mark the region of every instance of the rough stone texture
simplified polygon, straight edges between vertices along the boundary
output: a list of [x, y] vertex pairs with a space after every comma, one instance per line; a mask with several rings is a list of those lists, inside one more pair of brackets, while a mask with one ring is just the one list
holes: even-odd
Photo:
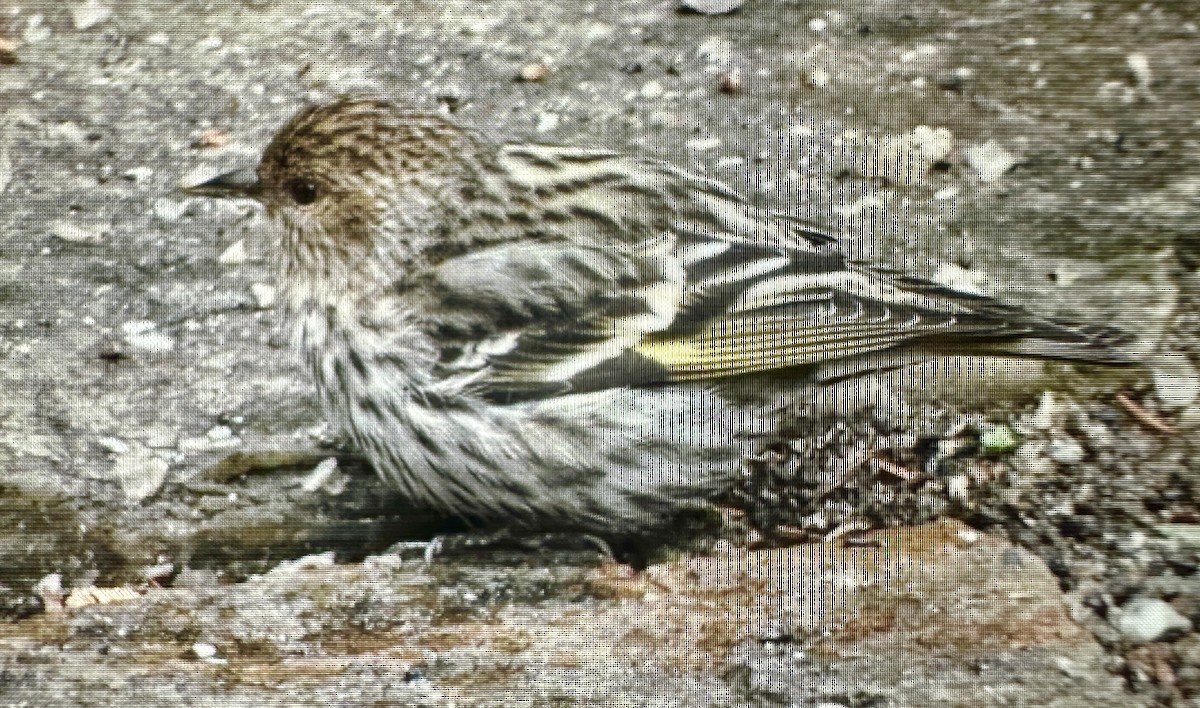
[[[659, 671], [676, 646], [621, 642], [623, 663], [580, 669], [574, 685], [594, 694], [554, 693], [563, 677], [520, 655], [493, 672], [453, 663], [464, 689], [436, 674], [436, 659], [375, 655], [369, 630], [318, 646], [306, 633], [338, 630], [349, 615], [372, 627], [410, 616], [357, 580], [359, 565], [317, 571], [347, 589], [339, 602], [289, 614], [304, 598], [251, 579], [285, 559], [332, 549], [351, 561], [435, 528], [350, 463], [312, 492], [308, 474], [330, 453], [330, 434], [274, 323], [257, 213], [248, 206], [182, 198], [179, 182], [251, 163], [274, 129], [299, 107], [345, 93], [387, 95], [448, 112], [498, 139], [597, 144], [665, 158], [730, 182], [844, 235], [848, 251], [1064, 316], [1127, 326], [1174, 360], [1172, 382], [1197, 364], [1196, 226], [1200, 173], [1196, 128], [1200, 31], [1189, 3], [998, 2], [926, 3], [748, 2], [729, 15], [678, 13], [677, 3], [381, 2], [9, 2], [0, 6], [0, 537], [0, 613], [22, 621], [4, 627], [0, 689], [31, 705], [147, 701], [220, 705], [279, 702], [281, 685], [312, 701], [408, 704], [442, 695], [485, 704], [494, 686], [523, 686], [546, 705], [596, 702], [775, 705], [937, 705], [990, 700], [998, 704], [1184, 704], [1200, 695], [1197, 635], [1129, 648], [1108, 620], [1131, 597], [1165, 600], [1196, 626], [1200, 616], [1194, 446], [1200, 411], [1177, 386], [1160, 402], [1146, 374], [955, 360], [819, 392], [761, 459], [738, 498], [756, 532], [813, 539], [860, 525], [914, 523], [952, 514], [1014, 540], [1044, 559], [1060, 585], [1037, 584], [1039, 608], [1064, 603], [1108, 654], [1047, 609], [1055, 633], [1025, 637], [1028, 618], [999, 596], [970, 606], [994, 625], [925, 623], [931, 604], [858, 589], [865, 638], [812, 644], [797, 616], [784, 616], [774, 641], [731, 641], [711, 666]], [[45, 615], [33, 585], [60, 572], [67, 589], [145, 584], [146, 567], [173, 563], [177, 589], [153, 592], [128, 607], [73, 611], [69, 623]], [[143, 611], [153, 627], [175, 602], [180, 630], [141, 639], [105, 639], [105, 614]], [[254, 657], [262, 629], [236, 634], [239, 601], [288, 625], [263, 645], [300, 666]], [[586, 637], [616, 631], [595, 592], [581, 583], [572, 619]], [[994, 421], [1011, 425], [1023, 441], [1016, 454], [980, 454], [977, 435]], [[539, 631], [551, 617], [526, 594], [496, 606]], [[185, 657], [206, 627], [230, 664], [210, 666]], [[535, 577], [559, 556], [535, 554], [526, 567], [488, 569], [494, 578]], [[972, 631], [987, 637], [976, 665], [943, 656], [945, 646], [968, 652]], [[1041, 573], [1038, 561], [1015, 571], [983, 563], [981, 579]], [[399, 587], [427, 582], [406, 568], [381, 573]], [[470, 653], [472, 635], [448, 633], [442, 648]], [[531, 62], [547, 67], [537, 81], [514, 81]], [[436, 680], [399, 681], [417, 663]], [[1056, 461], [1046, 451], [1065, 440], [1077, 445]], [[1059, 407], [1039, 405], [1042, 389], [1056, 389]], [[288, 653], [297, 647], [320, 649], [303, 661]], [[458, 581], [434, 575], [435, 587], [454, 589]], [[206, 613], [226, 607], [228, 624]]]
[[952, 521], [864, 536], [854, 548], [835, 542], [751, 552], [733, 548], [651, 567], [639, 575], [620, 565], [505, 566], [481, 561], [426, 566], [386, 555], [337, 566], [329, 555], [288, 563], [234, 586], [213, 586], [203, 574], [126, 601], [46, 614], [0, 630], [0, 698], [8, 705], [94, 705], [169, 705], [219, 700], [222, 705], [574, 705], [741, 706], [782, 704], [1123, 706], [1148, 705], [1122, 692], [1122, 680], [1106, 670], [1107, 657], [1091, 635], [1072, 621], [1049, 571], [1035, 556]]

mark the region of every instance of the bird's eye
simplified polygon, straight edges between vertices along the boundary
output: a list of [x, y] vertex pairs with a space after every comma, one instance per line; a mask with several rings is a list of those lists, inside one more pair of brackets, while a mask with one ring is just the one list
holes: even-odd
[[313, 182], [303, 179], [294, 179], [288, 181], [285, 185], [286, 190], [296, 203], [302, 205], [308, 205], [313, 203], [319, 195], [317, 186]]

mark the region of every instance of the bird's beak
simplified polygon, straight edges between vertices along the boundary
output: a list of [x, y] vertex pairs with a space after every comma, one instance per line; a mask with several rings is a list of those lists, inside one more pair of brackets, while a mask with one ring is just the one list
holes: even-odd
[[232, 199], [242, 198], [259, 199], [262, 193], [262, 185], [255, 170], [246, 168], [222, 174], [199, 184], [182, 186], [181, 191], [186, 194], [194, 196], [202, 196]]

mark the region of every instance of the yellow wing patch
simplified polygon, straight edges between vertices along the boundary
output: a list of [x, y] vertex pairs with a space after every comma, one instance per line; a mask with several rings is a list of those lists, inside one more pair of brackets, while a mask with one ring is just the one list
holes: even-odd
[[721, 377], [808, 365], [885, 350], [941, 327], [924, 325], [914, 321], [904, 322], [890, 321], [871, 323], [863, 322], [805, 326], [787, 318], [770, 320], [752, 319], [748, 321], [730, 320], [719, 321], [700, 333], [683, 337], [647, 338], [634, 347], [637, 353], [669, 371], [673, 379], [682, 380]]

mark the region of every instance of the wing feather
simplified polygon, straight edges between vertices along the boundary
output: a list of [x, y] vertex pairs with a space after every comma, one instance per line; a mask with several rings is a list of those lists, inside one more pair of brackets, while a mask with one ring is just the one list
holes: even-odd
[[[441, 334], [456, 362], [469, 362], [448, 372], [480, 395], [502, 401], [612, 387], [653, 385], [683, 380], [725, 379], [751, 373], [811, 366], [912, 346], [952, 348], [962, 343], [985, 344], [1035, 336], [1081, 348], [1081, 359], [1097, 344], [1093, 333], [1043, 319], [977, 294], [960, 292], [900, 273], [849, 261], [836, 247], [834, 237], [799, 220], [758, 207], [720, 183], [660, 163], [644, 162], [610, 152], [526, 146], [504, 149], [499, 160], [516, 188], [533, 194], [526, 206], [542, 205], [543, 213], [530, 221], [540, 240], [505, 243], [440, 264], [434, 294], [447, 319], [460, 325]], [[558, 228], [564, 213], [577, 216], [570, 227]]]

